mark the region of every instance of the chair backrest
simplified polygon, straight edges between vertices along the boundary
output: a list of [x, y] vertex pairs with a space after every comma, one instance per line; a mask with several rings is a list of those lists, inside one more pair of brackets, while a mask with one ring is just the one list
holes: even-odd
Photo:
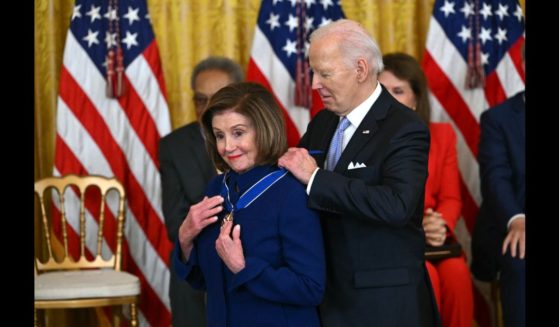
[[[121, 256], [124, 227], [125, 190], [121, 183], [115, 178], [109, 178], [95, 175], [81, 176], [71, 174], [61, 177], [48, 177], [35, 182], [35, 194], [39, 201], [42, 228], [41, 241], [43, 253], [35, 253], [35, 274], [52, 270], [68, 270], [98, 268], [111, 268], [119, 271], [121, 267]], [[64, 246], [60, 252], [55, 249], [61, 249], [60, 242]]]

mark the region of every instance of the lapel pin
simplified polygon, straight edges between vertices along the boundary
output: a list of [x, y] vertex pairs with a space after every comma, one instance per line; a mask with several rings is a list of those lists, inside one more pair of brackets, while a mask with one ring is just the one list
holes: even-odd
[[363, 130], [362, 133], [364, 134], [368, 134], [371, 132], [368, 130]]

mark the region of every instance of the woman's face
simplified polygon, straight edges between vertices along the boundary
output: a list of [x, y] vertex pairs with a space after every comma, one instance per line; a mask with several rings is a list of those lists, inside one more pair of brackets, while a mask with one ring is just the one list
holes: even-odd
[[417, 104], [416, 99], [410, 84], [408, 81], [397, 78], [391, 71], [385, 70], [379, 74], [378, 79], [380, 83], [384, 85], [391, 94], [394, 97], [401, 103], [414, 110], [416, 109]]
[[231, 110], [226, 110], [213, 116], [212, 121], [212, 125], [213, 133], [216, 139], [217, 150], [219, 154], [232, 170], [238, 173], [242, 173], [247, 171], [255, 166], [258, 153], [256, 142], [256, 133], [252, 122], [246, 117], [238, 113]]

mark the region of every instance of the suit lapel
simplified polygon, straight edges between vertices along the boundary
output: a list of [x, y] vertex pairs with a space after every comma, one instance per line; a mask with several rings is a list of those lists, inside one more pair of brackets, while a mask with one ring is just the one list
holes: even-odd
[[525, 109], [524, 96], [524, 92], [521, 92], [516, 98], [514, 102], [513, 103], [513, 110], [515, 114], [514, 116], [515, 118], [515, 122], [517, 125], [519, 131], [521, 131], [521, 135], [520, 135], [522, 139], [525, 139]]
[[317, 150], [322, 151], [320, 155], [316, 155], [315, 158], [319, 167], [323, 169], [330, 144], [336, 129], [339, 122], [339, 116], [334, 114], [330, 114], [324, 124], [324, 132], [317, 145]]
[[[202, 136], [200, 128], [193, 130], [192, 138], [194, 142], [192, 142], [193, 150], [193, 155], [196, 159], [197, 164], [200, 172], [202, 172], [204, 180], [208, 180], [215, 175], [215, 169], [212, 161], [207, 153], [205, 146], [205, 142]], [[196, 155], [200, 153], [202, 155]]]
[[379, 126], [378, 121], [385, 118], [392, 102], [390, 97], [388, 96], [388, 92], [383, 88], [380, 95], [357, 128], [343, 152], [336, 166], [335, 171], [341, 172], [346, 170], [352, 160], [361, 150], [365, 145], [369, 143], [378, 130]]

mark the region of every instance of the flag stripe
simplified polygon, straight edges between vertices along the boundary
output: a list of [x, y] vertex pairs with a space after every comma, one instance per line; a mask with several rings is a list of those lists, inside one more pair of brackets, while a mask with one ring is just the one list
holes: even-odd
[[[154, 41], [149, 44], [143, 52], [143, 56], [150, 68], [153, 76], [157, 81], [158, 85], [158, 89], [161, 94], [154, 97], [157, 101], [156, 104], [148, 107], [153, 108], [159, 108], [153, 116], [156, 122], [159, 127], [160, 135], [163, 136], [169, 132], [171, 128], [170, 121], [170, 116], [166, 99], [167, 99], [167, 93], [164, 81], [162, 68], [159, 54], [156, 42]], [[151, 88], [145, 91], [153, 92]], [[145, 103], [150, 103], [149, 101]]]
[[[141, 105], [130, 105], [124, 106], [121, 101], [121, 106], [136, 109], [140, 107], [142, 112], [146, 111], [149, 115], [149, 123], [151, 129], [151, 124], [155, 125], [159, 138], [171, 129], [169, 113], [164, 95], [161, 89], [161, 81], [157, 79], [153, 72], [155, 66], [160, 63], [155, 50], [155, 41], [147, 49], [150, 55], [149, 59], [139, 55], [126, 69], [126, 76], [133, 87], [134, 95], [140, 99], [135, 101], [141, 101]], [[155, 158], [157, 158], [157, 153], [155, 153]], [[142, 126], [140, 123], [138, 126]]]
[[[158, 140], [171, 130], [165, 87], [157, 46], [149, 19], [148, 7], [144, 0], [123, 0], [116, 2], [100, 2], [93, 0], [76, 0], [65, 44], [58, 102], [56, 148], [54, 174], [95, 174], [119, 178], [127, 193], [125, 236], [122, 265], [123, 270], [137, 275], [140, 279], [142, 290], [139, 307], [139, 326], [170, 326], [171, 316], [168, 295], [169, 277], [169, 254], [173, 245], [168, 239], [161, 208], [161, 188], [158, 157]], [[109, 85], [118, 86], [120, 81], [124, 81], [124, 92], [109, 87], [113, 92], [109, 98], [106, 92]], [[116, 208], [109, 199], [108, 213], [114, 217]], [[98, 207], [86, 203], [89, 212], [94, 216]], [[107, 229], [114, 229], [116, 222], [109, 219]], [[105, 238], [109, 248], [114, 247], [114, 241]], [[89, 229], [95, 229], [95, 223], [92, 219]], [[79, 227], [75, 223], [71, 229]]]
[[[467, 146], [461, 133], [457, 133], [457, 152], [460, 175], [462, 207], [462, 215], [469, 233], [471, 233], [475, 219], [481, 200], [481, 195], [478, 182], [479, 170], [479, 166], [475, 157]], [[449, 117], [434, 96], [430, 96], [432, 107], [432, 120], [438, 122], [448, 122], [453, 126], [454, 130], [459, 130]]]
[[[169, 303], [163, 303], [158, 294], [154, 292], [153, 281], [150, 283], [136, 264], [135, 260], [128, 260], [128, 253], [135, 253], [128, 250], [129, 246], [125, 238], [123, 244], [123, 263], [126, 262], [130, 273], [139, 277], [143, 297], [148, 300], [139, 303], [140, 308], [147, 313], [148, 319], [152, 321], [152, 324], [157, 325], [157, 318], [153, 313], [158, 311], [169, 310]], [[75, 231], [79, 230], [79, 208], [78, 204], [79, 199], [73, 191], [70, 191], [65, 193], [66, 199], [65, 209], [69, 219], [68, 222], [74, 229], [67, 229], [69, 244], [79, 244], [79, 236]], [[112, 228], [116, 228], [115, 218], [115, 214], [118, 210], [116, 201], [110, 201], [106, 215], [106, 222], [109, 226], [105, 226], [105, 230]], [[95, 251], [96, 243], [95, 234], [99, 226], [92, 226], [92, 219], [89, 219], [90, 224], [85, 227], [95, 232], [87, 234], [93, 236], [93, 239], [88, 241], [86, 250], [91, 258], [91, 251]], [[115, 246], [114, 240], [107, 242], [112, 244], [109, 249], [104, 239], [103, 246], [103, 253], [113, 253]], [[97, 209], [91, 207], [91, 202], [86, 203], [86, 216], [92, 217], [89, 211]], [[78, 255], [78, 248], [75, 246], [69, 249], [75, 259]], [[60, 216], [59, 202], [55, 201], [56, 214]], [[130, 223], [134, 217], [127, 217], [126, 226], [130, 226]], [[64, 174], [55, 169], [54, 176], [61, 176]], [[81, 166], [77, 158], [73, 165], [75, 167]], [[86, 174], [88, 173], [83, 166], [79, 170]], [[158, 310], [148, 310], [148, 304]], [[72, 154], [67, 154], [66, 158], [72, 157]], [[124, 235], [129, 235], [126, 231]], [[166, 286], [163, 292], [168, 288]], [[158, 290], [159, 293], [163, 290]]]
[[[485, 99], [486, 97], [488, 103], [488, 107], [493, 106], [501, 101], [506, 98], [506, 96], [502, 86], [501, 81], [495, 71], [486, 77], [486, 86], [484, 90], [485, 94]], [[477, 142], [476, 145], [477, 147]]]
[[[58, 135], [66, 146], [57, 149], [64, 160], [73, 169], [78, 166], [82, 166], [77, 171], [87, 175], [93, 167], [96, 169], [96, 173], [106, 176], [111, 176], [114, 174], [105, 158], [89, 134], [84, 129], [77, 126], [79, 123], [73, 116], [71, 110], [59, 101], [59, 117], [65, 120], [73, 133], [68, 139], [64, 139], [65, 135]], [[164, 302], [168, 302], [166, 295], [167, 291], [164, 285], [160, 285], [159, 280], [169, 273], [167, 268], [168, 264], [168, 253], [171, 251], [167, 249], [166, 256], [161, 257], [160, 252], [157, 252], [152, 245], [152, 242], [148, 242], [142, 228], [138, 225], [137, 216], [130, 207], [132, 201], [128, 201], [126, 209], [127, 215], [127, 223], [125, 227], [125, 232], [129, 242], [131, 242], [135, 251], [131, 253], [135, 261], [139, 263], [143, 271], [148, 269], [153, 272], [148, 277], [153, 288], [157, 289], [157, 292]], [[84, 158], [79, 155], [75, 156], [76, 150], [83, 147], [88, 150], [83, 152]], [[62, 175], [76, 171], [76, 170], [64, 170], [56, 166]], [[86, 156], [94, 156], [98, 161], [94, 164], [90, 164], [92, 161]], [[127, 193], [134, 188], [126, 186]], [[114, 216], [116, 208], [112, 208]], [[77, 160], [72, 165], [73, 160]], [[64, 153], [68, 151], [71, 153]]]
[[466, 227], [471, 236], [472, 232], [473, 234], [473, 229], [477, 213], [478, 213], [479, 205], [474, 199], [470, 190], [466, 184], [464, 178], [461, 178], [460, 183], [461, 194], [462, 206], [462, 213]]
[[[285, 120], [286, 127], [289, 146], [294, 146], [298, 144], [300, 138], [300, 134], [298, 130], [293, 121], [282, 104], [277, 97], [275, 93], [272, 93], [275, 99], [282, 111], [283, 116]], [[255, 65], [252, 59], [250, 59], [248, 65], [248, 72], [247, 77], [249, 80], [261, 83], [266, 88], [270, 89], [272, 88], [268, 81], [261, 72]]]
[[[156, 169], [159, 169], [157, 154], [157, 144], [153, 142], [148, 142], [145, 140], [161, 138], [149, 112], [146, 111], [143, 102], [135, 88], [132, 88], [126, 92], [129, 92], [129, 97], [119, 99], [120, 106], [127, 117], [131, 126], [138, 136], [142, 135], [143, 139], [138, 137], [144, 147], [146, 152]], [[125, 77], [125, 84], [133, 84], [134, 79], [131, 80]], [[138, 62], [137, 58], [134, 62]], [[127, 69], [127, 76], [129, 73]], [[137, 89], [141, 91], [143, 89]]]
[[[521, 11], [517, 1], [511, 0], [480, 0], [474, 4], [464, 1], [435, 0], [422, 63], [431, 91], [430, 99], [432, 103], [432, 120], [447, 121], [452, 123], [457, 133], [457, 150], [461, 180], [462, 206], [462, 213], [468, 232], [472, 233], [481, 198], [477, 152], [480, 131], [479, 122], [481, 114], [486, 110], [520, 91], [524, 88], [524, 74], [521, 68], [520, 47], [524, 40], [524, 31], [523, 20], [516, 14]], [[478, 326], [485, 327], [491, 324], [487, 303], [476, 288], [474, 288], [475, 319]], [[479, 84], [469, 88], [466, 84], [466, 76], [476, 76], [480, 69], [484, 70]]]
[[[154, 247], [157, 248], [159, 253], [168, 254], [171, 250], [172, 244], [167, 240], [160, 237], [166, 235], [161, 231], [166, 228], [149, 202], [144, 195], [144, 190], [133, 175], [129, 173], [128, 161], [124, 158], [124, 154], [120, 147], [116, 144], [112, 138], [108, 137], [111, 133], [108, 129], [105, 123], [108, 122], [98, 115], [96, 108], [81, 91], [81, 88], [74, 81], [64, 68], [61, 74], [61, 85], [66, 86], [60, 90], [60, 97], [68, 104], [68, 108], [78, 117], [96, 144], [102, 144], [100, 149], [103, 157], [107, 159], [112, 171], [123, 183], [128, 193], [133, 192], [137, 198], [135, 202], [129, 203], [130, 208], [134, 213], [136, 217], [144, 217], [144, 220], [138, 221], [142, 228], [145, 228], [148, 223], [151, 224], [149, 231], [148, 238]], [[168, 255], [162, 255], [162, 260], [168, 265]]]
[[521, 48], [524, 43], [525, 40], [523, 36], [522, 36], [512, 45], [510, 50], [507, 55], [511, 58], [511, 61], [515, 68], [522, 82], [523, 85], [525, 80], [525, 75], [524, 68], [522, 68], [522, 53]]
[[[488, 106], [482, 89], [477, 88], [472, 90], [466, 88], [465, 80], [467, 71], [467, 63], [451, 41], [447, 39], [446, 35], [439, 23], [436, 19], [431, 18], [429, 28], [429, 32], [427, 37], [426, 50], [424, 56], [428, 53], [431, 59], [429, 62], [436, 63], [438, 70], [437, 72], [424, 71], [429, 81], [429, 87], [443, 87], [439, 84], [449, 84], [448, 88], [454, 89], [465, 104], [473, 117], [478, 121], [482, 111]], [[426, 63], [422, 63], [423, 69], [430, 69], [430, 65]], [[444, 106], [447, 110], [451, 108]], [[446, 79], [442, 80], [443, 76]]]
[[[164, 278], [158, 275], [170, 273], [167, 269], [156, 269], [162, 265], [149, 259], [156, 256], [150, 255], [150, 251], [144, 251], [144, 253], [138, 253], [135, 251], [129, 251], [129, 244], [126, 239], [130, 239], [130, 230], [140, 230], [134, 225], [135, 219], [127, 210], [127, 216], [125, 228], [125, 238], [123, 244], [123, 267], [126, 262], [127, 271], [139, 277], [143, 301], [140, 302], [140, 309], [146, 313], [146, 317], [153, 325], [157, 325], [157, 319], [161, 319], [154, 313], [166, 310], [170, 310], [170, 305], [166, 296], [162, 298], [161, 294], [166, 294], [169, 285], [159, 285], [158, 280], [169, 280], [169, 277]], [[70, 207], [66, 206], [69, 218], [73, 217], [77, 218], [77, 212], [79, 212], [79, 207], [71, 206], [72, 202], [77, 202], [77, 198], [73, 192], [68, 192], [69, 198], [67, 203]], [[69, 223], [74, 227], [68, 231], [69, 244], [79, 244], [79, 237], [75, 232], [78, 228], [79, 221], [69, 220]], [[109, 221], [115, 221], [115, 214], [117, 210], [116, 201], [109, 205], [106, 214]], [[144, 240], [139, 242], [137, 233], [133, 233], [133, 248], [140, 249], [147, 249], [143, 245], [148, 243]], [[148, 280], [142, 271], [152, 271], [152, 280]], [[88, 251], [95, 250], [95, 242], [88, 242]], [[145, 268], [140, 270], [136, 262], [142, 262], [146, 261]], [[71, 248], [72, 254], [77, 257], [77, 247]], [[65, 172], [59, 172], [55, 169], [55, 176], [60, 176], [65, 174]], [[93, 209], [88, 205], [86, 213], [90, 216], [89, 212]], [[75, 167], [81, 165], [77, 159], [73, 166]], [[86, 168], [80, 167], [84, 174], [87, 174]], [[128, 254], [132, 254], [132, 260], [128, 260]], [[67, 159], [72, 156], [65, 154]], [[140, 258], [134, 257], [136, 253]], [[112, 250], [114, 250], [113, 244]]]
[[[294, 105], [295, 88], [295, 83], [291, 76], [285, 67], [276, 56], [268, 40], [257, 26], [255, 30], [250, 60], [252, 65], [248, 70], [251, 74], [258, 74], [252, 70], [257, 69], [259, 73], [267, 81], [280, 80], [284, 83], [274, 83], [273, 88], [273, 93], [286, 111], [297, 128], [299, 134], [302, 135], [306, 129], [308, 123], [310, 119], [309, 111], [300, 107]], [[262, 73], [265, 71], [269, 72], [266, 74]]]
[[[125, 149], [124, 153], [130, 169], [142, 188], [156, 213], [159, 220], [163, 221], [161, 209], [161, 188], [158, 169], [147, 153], [141, 138], [135, 133], [122, 109], [118, 103], [107, 98], [104, 92], [98, 85], [105, 85], [105, 81], [97, 69], [85, 69], [81, 67], [91, 67], [93, 63], [74, 38], [72, 33], [69, 33], [66, 44], [67, 53], [73, 52], [73, 56], [65, 55], [63, 69], [66, 69], [76, 82], [68, 85], [69, 90], [64, 90], [62, 86], [63, 81], [61, 78], [61, 92], [65, 91], [71, 94], [72, 90], [81, 89], [88, 99], [91, 110], [98, 112], [104, 121], [110, 132], [105, 137], [111, 136], [121, 149]], [[81, 103], [74, 103], [79, 107]], [[126, 133], [121, 132], [126, 129]]]
[[[68, 218], [67, 222], [73, 228], [67, 232], [72, 232], [73, 244], [79, 244], [79, 235], [73, 232], [79, 230], [80, 199], [74, 190], [67, 188], [64, 194], [65, 200], [65, 211]], [[85, 205], [86, 207], [85, 213], [86, 217], [85, 222], [86, 224], [85, 229], [87, 230], [85, 244], [88, 256], [92, 257], [91, 253], [96, 253], [98, 226], [97, 215], [93, 215], [90, 213], [92, 209], [97, 209], [92, 207], [92, 203], [100, 204], [100, 196], [95, 196], [95, 200], [91, 195], [93, 201], [86, 201]], [[103, 238], [102, 245], [102, 255], [107, 257], [113, 254], [115, 244], [114, 239], [107, 240]], [[115, 226], [114, 221], [115, 221], [113, 215], [107, 215], [104, 231], [110, 235], [117, 235], [114, 231]], [[60, 202], [58, 197], [53, 196], [54, 207], [58, 210], [58, 215], [60, 215]], [[61, 176], [55, 172], [54, 176]]]
[[477, 145], [479, 141], [479, 125], [469, 109], [469, 107], [464, 101], [460, 93], [434, 60], [430, 53], [426, 52], [423, 59], [423, 64], [431, 92], [446, 111], [459, 129], [472, 153], [477, 157]]
[[319, 4], [313, 1], [300, 1], [281, 2], [269, 0], [263, 0], [260, 4], [260, 9], [253, 37], [251, 52], [247, 73], [247, 80], [261, 83], [273, 93], [284, 111], [287, 124], [288, 146], [295, 146], [305, 131], [310, 120], [323, 106], [317, 92], [312, 92], [312, 102], [304, 105], [311, 107], [307, 108], [295, 104], [295, 97], [297, 90], [302, 94], [309, 94], [311, 87], [309, 80], [310, 76], [304, 76], [306, 68], [296, 71], [297, 63], [301, 69], [307, 62], [308, 43], [307, 36], [319, 26], [338, 19], [344, 17], [342, 10], [338, 2], [324, 2]]
[[[497, 103], [495, 105], [511, 97], [520, 91], [524, 88], [524, 73], [520, 74], [518, 70], [522, 70], [521, 66], [521, 62], [515, 62], [515, 60], [521, 60], [519, 57], [519, 46], [515, 47], [518, 48], [517, 53], [513, 54], [518, 58], [514, 58], [508, 54], [504, 56], [502, 61], [500, 62], [495, 71], [502, 82], [502, 87], [506, 96]], [[520, 40], [515, 44], [520, 44], [524, 40]]]

